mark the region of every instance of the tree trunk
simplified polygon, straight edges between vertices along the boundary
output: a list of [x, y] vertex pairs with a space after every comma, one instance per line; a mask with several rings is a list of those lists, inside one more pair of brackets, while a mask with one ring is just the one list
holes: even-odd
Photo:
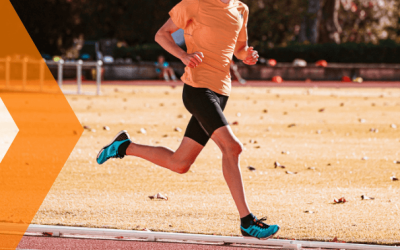
[[322, 12], [320, 26], [319, 31], [320, 35], [318, 39], [319, 43], [327, 43], [334, 42], [338, 44], [340, 43], [340, 38], [339, 34], [340, 34], [342, 30], [339, 24], [338, 19], [338, 13], [340, 6], [340, 0], [325, 0], [322, 8]]
[[299, 35], [299, 42], [303, 42], [307, 41], [313, 44], [317, 43], [319, 35], [318, 33], [319, 29], [318, 30], [319, 24], [320, 8], [321, 4], [321, 0], [308, 0], [308, 7], [306, 15], [305, 15], [301, 24]]

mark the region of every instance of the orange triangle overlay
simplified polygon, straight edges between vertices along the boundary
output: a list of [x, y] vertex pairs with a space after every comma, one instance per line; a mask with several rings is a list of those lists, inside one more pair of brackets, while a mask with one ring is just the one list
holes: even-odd
[[[22, 237], [42, 203], [69, 156], [83, 132], [82, 127], [66, 99], [58, 87], [48, 68], [44, 67], [45, 74], [49, 76], [45, 84], [48, 89], [57, 90], [52, 92], [32, 91], [10, 91], [3, 88], [5, 80], [0, 78], [0, 96], [20, 131], [0, 164], [0, 249], [16, 249]], [[41, 60], [40, 54], [23, 25], [9, 0], [0, 1], [0, 32], [2, 39], [0, 39], [0, 59], [7, 57], [16, 58], [20, 57], [32, 60]], [[17, 86], [28, 85], [33, 88], [40, 83], [35, 78], [39, 69], [29, 65], [27, 80], [23, 81], [13, 70], [9, 84]], [[16, 69], [20, 66], [14, 64], [11, 66]], [[3, 64], [0, 60], [0, 70]]]

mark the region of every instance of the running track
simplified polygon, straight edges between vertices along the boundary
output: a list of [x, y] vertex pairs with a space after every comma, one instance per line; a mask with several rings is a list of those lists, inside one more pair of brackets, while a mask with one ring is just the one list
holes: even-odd
[[[47, 237], [24, 236], [19, 244], [18, 249], [27, 249], [31, 250], [35, 249], [48, 250], [58, 249], [62, 250], [67, 249], [91, 249], [95, 250], [112, 249], [162, 250], [184, 250], [188, 249], [195, 250], [210, 250], [214, 249], [219, 250], [248, 250], [249, 248], [212, 245], [186, 244], [180, 243], [148, 242], [130, 241], [126, 240], [86, 239]], [[248, 81], [244, 86], [237, 81], [233, 81], [232, 86], [249, 87], [300, 87], [351, 88], [363, 87], [372, 88], [400, 88], [400, 82], [381, 82], [373, 81], [361, 83], [329, 81], [315, 81], [310, 82], [300, 81], [285, 81], [279, 84], [269, 81]], [[105, 85], [126, 85], [149, 86], [180, 86], [184, 84], [181, 81], [175, 82], [167, 82], [158, 80], [135, 80], [133, 81], [101, 81]], [[63, 83], [69, 85], [76, 84], [75, 80], [64, 80]], [[94, 85], [96, 81], [84, 81], [83, 84]], [[268, 250], [278, 249], [272, 248]], [[267, 250], [267, 248], [262, 248]]]
[[[285, 81], [279, 84], [271, 81], [252, 81], [248, 80], [246, 84], [242, 85], [237, 81], [232, 81], [232, 86], [251, 87], [312, 87], [339, 88], [355, 88], [359, 87], [376, 88], [400, 88], [400, 82], [378, 81], [368, 81], [361, 83], [348, 82], [332, 81], [313, 81], [309, 82], [303, 81]], [[160, 80], [134, 80], [130, 81], [102, 81], [102, 84], [107, 85], [127, 85], [150, 86], [180, 86], [184, 83], [180, 81], [176, 82], [171, 81], [167, 82]], [[62, 84], [76, 84], [76, 80], [64, 80]], [[96, 81], [83, 81], [83, 84], [87, 84], [94, 85]]]
[[[100, 250], [126, 250], [130, 249], [141, 250], [212, 250], [245, 250], [254, 249], [256, 248], [251, 248], [211, 245], [188, 244], [178, 243], [150, 242], [145, 242], [122, 240], [91, 239], [78, 239], [68, 238], [48, 237], [40, 236], [42, 237], [24, 236], [18, 246], [17, 250], [56, 250], [54, 249], [61, 250]], [[277, 248], [261, 248], [265, 250], [277, 250]]]

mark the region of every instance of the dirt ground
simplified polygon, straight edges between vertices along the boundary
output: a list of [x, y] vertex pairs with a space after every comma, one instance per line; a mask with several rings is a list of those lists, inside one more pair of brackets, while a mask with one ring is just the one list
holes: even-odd
[[[328, 240], [338, 237], [338, 241], [380, 243], [400, 243], [400, 181], [392, 181], [390, 177], [395, 176], [400, 177], [400, 165], [393, 161], [400, 161], [400, 90], [375, 88], [307, 88], [235, 87], [229, 100], [225, 113], [229, 122], [238, 121], [239, 125], [232, 125], [233, 130], [244, 145], [245, 149], [241, 157], [241, 167], [248, 203], [253, 213], [259, 218], [268, 216], [267, 223], [281, 225], [280, 238]], [[178, 147], [190, 116], [182, 104], [181, 97], [182, 87], [158, 86], [102, 86], [103, 96], [66, 96], [82, 125], [91, 126], [83, 134], [32, 223], [36, 224], [82, 226], [141, 230], [145, 228], [155, 231], [180, 232], [225, 235], [239, 235], [239, 216], [221, 172], [221, 153], [213, 142], [209, 142], [187, 174], [179, 175], [138, 158], [127, 157], [122, 160], [111, 160], [103, 165], [97, 165], [95, 158], [99, 150], [113, 138], [116, 133], [123, 129], [127, 129], [134, 141], [144, 144], [168, 146], [174, 150]], [[168, 196], [170, 200], [152, 201], [147, 197], [160, 192]], [[348, 201], [343, 204], [335, 204], [333, 199], [343, 197]], [[273, 167], [276, 160], [286, 169]], [[362, 200], [361, 195], [376, 198], [373, 200]], [[250, 165], [255, 167], [256, 171], [247, 170]], [[175, 132], [176, 127], [182, 128], [183, 132]], [[142, 127], [146, 130], [145, 134], [139, 132]], [[111, 130], [103, 130], [103, 126], [108, 126]], [[287, 170], [298, 174], [286, 174]]]

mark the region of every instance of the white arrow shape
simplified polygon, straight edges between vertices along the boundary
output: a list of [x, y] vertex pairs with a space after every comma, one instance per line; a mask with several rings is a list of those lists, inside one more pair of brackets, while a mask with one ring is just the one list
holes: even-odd
[[17, 126], [11, 116], [1, 98], [0, 99], [0, 163], [6, 154], [11, 145], [19, 130]]

